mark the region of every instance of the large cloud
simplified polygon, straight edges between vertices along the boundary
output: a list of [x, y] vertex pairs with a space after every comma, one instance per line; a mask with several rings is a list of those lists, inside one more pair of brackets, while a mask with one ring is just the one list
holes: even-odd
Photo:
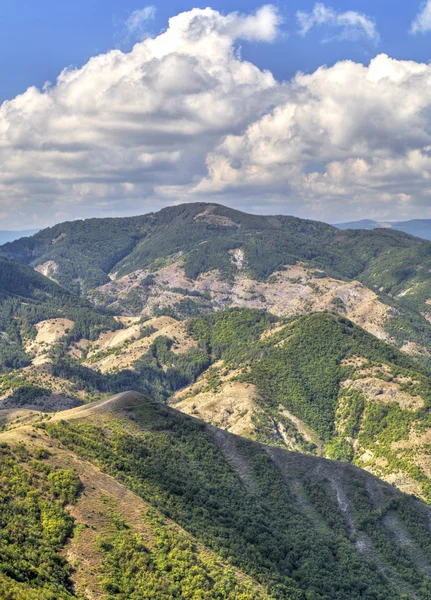
[[431, 66], [404, 61], [395, 61], [383, 54], [373, 59], [368, 67], [348, 61], [339, 63], [331, 68], [321, 68], [311, 75], [300, 74], [284, 89], [285, 101], [250, 125], [243, 134], [227, 136], [220, 146], [207, 157], [209, 175], [195, 186], [194, 193], [272, 196], [280, 201], [287, 195], [298, 212], [302, 207], [314, 215], [333, 219], [347, 214], [390, 216], [415, 214], [428, 216], [431, 199]]
[[280, 19], [274, 7], [266, 6], [251, 15], [228, 14], [224, 16], [211, 9], [188, 11], [171, 19], [167, 31], [137, 44], [129, 54], [117, 50], [92, 58], [83, 68], [65, 70], [53, 86], [40, 91], [34, 87], [0, 107], [0, 216], [11, 226], [29, 226], [86, 216], [145, 212], [173, 202], [203, 200], [219, 201], [245, 209], [296, 213], [329, 220], [366, 214], [380, 217], [430, 214], [431, 148], [431, 66], [377, 56], [368, 67], [346, 61], [281, 84], [269, 73], [240, 58], [235, 44], [237, 40], [273, 42]]

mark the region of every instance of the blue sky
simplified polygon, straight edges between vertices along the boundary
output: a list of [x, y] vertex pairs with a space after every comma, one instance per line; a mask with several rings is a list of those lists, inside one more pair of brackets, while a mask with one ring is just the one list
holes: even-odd
[[[107, 51], [116, 45], [117, 22], [126, 19], [132, 12], [145, 6], [145, 2], [113, 0], [75, 0], [71, 2], [60, 2], [56, 0], [16, 0], [3, 4], [0, 20], [0, 100], [12, 98], [32, 85], [41, 86], [48, 80], [52, 81], [64, 67], [71, 65], [81, 66], [92, 56]], [[270, 69], [278, 79], [290, 78], [297, 71], [313, 71], [322, 64], [330, 65], [341, 59], [349, 59], [360, 62], [367, 62], [378, 52], [384, 52], [395, 58], [427, 62], [431, 57], [431, 35], [409, 35], [409, 26], [422, 4], [420, 0], [403, 1], [399, 0], [335, 0], [326, 4], [340, 11], [351, 9], [374, 17], [382, 40], [377, 44], [364, 40], [353, 42], [322, 43], [322, 30], [316, 30], [304, 39], [296, 33], [296, 10], [312, 10], [315, 2], [310, 0], [275, 3], [284, 19], [281, 31], [290, 34], [269, 45], [242, 42], [243, 56], [261, 68]], [[263, 3], [238, 0], [233, 2], [215, 1], [209, 2], [190, 2], [182, 1], [157, 3], [156, 18], [148, 26], [149, 32], [156, 33], [165, 28], [169, 17], [194, 7], [211, 7], [226, 13], [233, 11], [249, 12]]]
[[431, 1], [343, 0], [273, 2], [219, 1], [208, 3], [177, 1], [158, 4], [115, 0], [38, 0], [15, 0], [2, 6], [0, 25], [0, 229], [37, 228], [76, 218], [141, 214], [176, 203], [199, 201], [219, 202], [248, 212], [289, 214], [332, 222], [360, 219], [402, 220], [431, 216]]

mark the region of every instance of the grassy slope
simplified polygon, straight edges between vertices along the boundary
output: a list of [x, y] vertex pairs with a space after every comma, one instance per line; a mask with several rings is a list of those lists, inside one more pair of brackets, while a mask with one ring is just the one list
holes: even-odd
[[[0, 538], [0, 597], [5, 600], [30, 599], [68, 600], [73, 598], [134, 599], [208, 598], [238, 600], [270, 599], [264, 588], [251, 578], [226, 564], [217, 554], [211, 551], [153, 507], [87, 462], [78, 458], [40, 430], [27, 427], [0, 435], [0, 474], [4, 504], [0, 504], [0, 520], [2, 527]], [[87, 410], [86, 417], [92, 419]]]
[[[329, 600], [428, 598], [430, 591], [431, 555], [430, 509], [353, 466], [265, 447], [215, 429], [136, 394], [124, 394], [97, 405], [71, 411], [47, 421], [45, 430], [28, 428], [0, 434], [0, 442], [29, 447], [33, 455], [35, 446], [48, 447], [52, 456], [38, 460], [55, 474], [66, 463], [80, 478], [85, 488], [72, 513], [80, 522], [67, 552], [75, 557], [77, 570], [73, 577], [78, 590], [91, 590], [106, 598], [168, 598], [228, 598], [232, 600], [261, 598]], [[40, 590], [40, 584], [24, 575], [24, 582], [12, 584]], [[98, 471], [98, 467], [115, 478], [109, 479]], [[7, 561], [0, 562], [0, 573], [7, 568]], [[124, 485], [140, 498], [126, 491], [120, 487]], [[37, 538], [32, 544], [39, 549]]]

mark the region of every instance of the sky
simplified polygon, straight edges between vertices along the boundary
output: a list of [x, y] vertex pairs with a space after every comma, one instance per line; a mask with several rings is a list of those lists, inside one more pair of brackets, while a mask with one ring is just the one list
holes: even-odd
[[244, 1], [203, 3], [181, 1], [152, 3], [112, 0], [76, 0], [72, 2], [15, 0], [2, 6], [0, 23], [0, 229], [38, 228], [77, 218], [141, 214], [173, 204], [198, 201], [219, 202], [248, 212], [289, 214], [333, 222], [364, 218], [401, 220], [431, 216], [431, 1], [350, 0], [321, 2], [295, 0], [270, 4]]

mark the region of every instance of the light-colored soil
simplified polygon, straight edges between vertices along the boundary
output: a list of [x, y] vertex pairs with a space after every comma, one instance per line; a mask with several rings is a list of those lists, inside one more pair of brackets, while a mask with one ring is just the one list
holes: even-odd
[[213, 214], [213, 212], [217, 207], [212, 205], [205, 208], [205, 210], [194, 217], [194, 220], [199, 220], [204, 221], [208, 223], [220, 226], [229, 227], [234, 227], [238, 228], [240, 226], [228, 217], [221, 215]]
[[41, 365], [49, 361], [47, 354], [52, 347], [60, 341], [65, 336], [67, 331], [73, 328], [74, 322], [69, 319], [63, 318], [56, 318], [42, 321], [36, 324], [37, 334], [35, 339], [30, 341], [26, 346], [26, 351], [30, 354], [34, 356], [33, 363], [35, 365]]
[[47, 277], [55, 281], [55, 275], [57, 274], [58, 270], [58, 265], [55, 261], [51, 260], [49, 260], [44, 263], [39, 265], [35, 267], [35, 270]]
[[415, 396], [411, 395], [406, 392], [401, 390], [399, 384], [395, 382], [389, 382], [373, 377], [366, 377], [352, 382], [348, 380], [343, 382], [343, 386], [359, 390], [362, 392], [367, 400], [383, 404], [387, 404], [395, 402], [403, 409], [412, 410], [416, 410], [424, 406], [424, 400], [419, 396]]
[[300, 419], [294, 415], [289, 411], [281, 405], [279, 407], [280, 414], [289, 419], [305, 440], [316, 445], [318, 455], [324, 455], [324, 445], [315, 433]]
[[[165, 336], [173, 340], [172, 352], [185, 353], [196, 346], [196, 342], [187, 334], [187, 327], [185, 323], [167, 316], [163, 316], [148, 320], [143, 325], [133, 324], [126, 329], [102, 334], [97, 341], [90, 346], [85, 363], [89, 368], [100, 370], [103, 374], [116, 370], [130, 369], [135, 361], [139, 359], [149, 348], [156, 338], [160, 336]], [[147, 337], [136, 339], [142, 327], [154, 327], [156, 331]], [[99, 353], [104, 353], [99, 360], [98, 358]]]
[[218, 391], [204, 391], [188, 397], [178, 402], [174, 401], [174, 407], [184, 413], [189, 414], [233, 433], [247, 437], [252, 435], [254, 428], [252, 421], [252, 414], [260, 410], [257, 402], [258, 396], [254, 385], [236, 381], [223, 383]]
[[[322, 278], [315, 275], [316, 271], [301, 264], [287, 266], [284, 270], [277, 272], [266, 282], [257, 281], [250, 278], [247, 273], [243, 248], [230, 251], [232, 261], [239, 271], [233, 281], [222, 280], [218, 271], [203, 273], [195, 280], [188, 279], [185, 274], [181, 260], [177, 260], [155, 272], [155, 283], [152, 287], [142, 314], [151, 316], [156, 308], [171, 308], [186, 296], [179, 289], [206, 295], [213, 310], [219, 310], [228, 307], [247, 307], [267, 310], [278, 316], [289, 316], [319, 311], [335, 311], [347, 317], [381, 339], [390, 341], [385, 329], [385, 321], [388, 316], [389, 307], [381, 302], [375, 293], [357, 281], [345, 282], [328, 277]], [[122, 301], [132, 292], [138, 291], [141, 281], [149, 274], [148, 270], [139, 270], [98, 288], [102, 295], [113, 299], [111, 306], [121, 310]], [[198, 305], [208, 303], [202, 296], [189, 296]]]

